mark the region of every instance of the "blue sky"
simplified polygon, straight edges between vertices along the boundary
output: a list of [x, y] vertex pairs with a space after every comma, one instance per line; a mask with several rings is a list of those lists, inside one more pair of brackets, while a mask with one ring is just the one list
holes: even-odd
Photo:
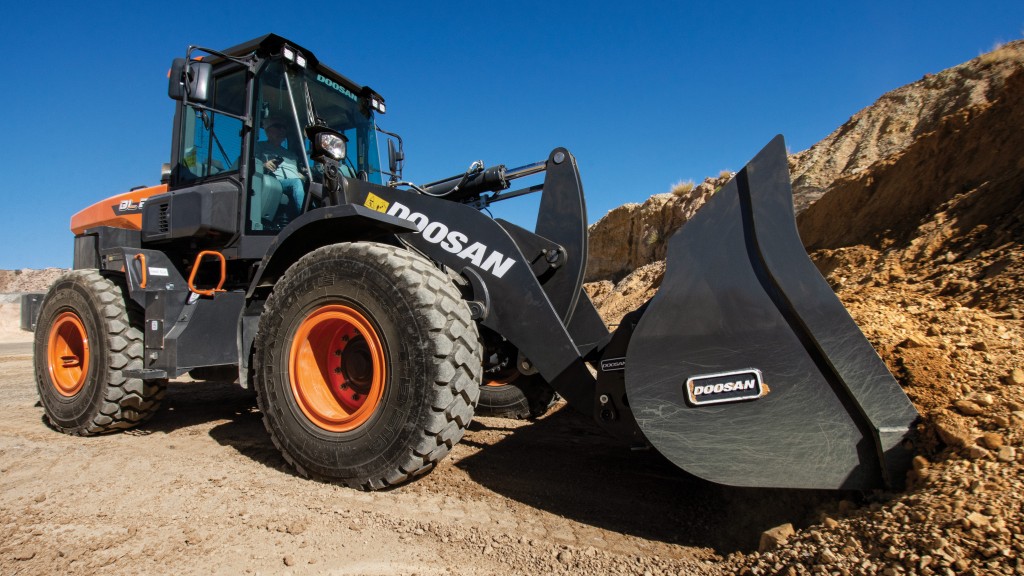
[[[168, 64], [191, 44], [225, 48], [271, 31], [292, 39], [356, 82], [372, 86], [387, 99], [388, 113], [378, 124], [403, 136], [407, 155], [405, 178], [422, 183], [463, 172], [473, 160], [513, 167], [544, 159], [552, 148], [565, 145], [578, 159], [592, 223], [616, 206], [667, 191], [673, 183], [738, 169], [777, 133], [785, 134], [791, 152], [808, 148], [887, 91], [982, 54], [999, 43], [1024, 37], [1024, 2], [788, 2], [775, 4], [764, 2], [393, 2], [161, 3], [160, 7], [134, 2], [10, 3], [0, 23], [0, 47], [6, 60], [0, 101], [7, 127], [0, 163], [6, 176], [2, 192], [7, 219], [0, 228], [0, 269], [71, 265], [73, 241], [68, 226], [71, 215], [92, 203], [138, 185], [158, 183], [161, 163], [168, 161], [173, 107], [166, 94]], [[529, 225], [529, 201], [502, 214]]]

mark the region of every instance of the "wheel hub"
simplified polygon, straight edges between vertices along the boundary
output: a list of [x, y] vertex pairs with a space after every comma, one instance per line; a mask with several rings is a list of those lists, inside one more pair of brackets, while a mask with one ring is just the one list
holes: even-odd
[[90, 347], [86, 330], [79, 316], [73, 312], [68, 311], [60, 314], [51, 326], [48, 338], [47, 353], [47, 362], [51, 381], [59, 394], [66, 397], [73, 397], [83, 388], [88, 372], [90, 357]]
[[291, 386], [298, 406], [311, 422], [322, 429], [335, 432], [350, 431], [364, 424], [376, 410], [383, 396], [385, 381], [385, 366], [384, 349], [376, 330], [359, 311], [344, 305], [330, 305], [316, 309], [302, 321], [292, 341], [290, 356], [290, 370]]

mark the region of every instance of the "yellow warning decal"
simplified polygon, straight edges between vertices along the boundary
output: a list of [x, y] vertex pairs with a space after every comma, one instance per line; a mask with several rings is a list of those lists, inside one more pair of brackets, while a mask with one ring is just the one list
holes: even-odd
[[389, 207], [389, 202], [372, 193], [368, 193], [366, 200], [364, 202], [364, 206], [373, 210], [383, 213], [385, 213]]

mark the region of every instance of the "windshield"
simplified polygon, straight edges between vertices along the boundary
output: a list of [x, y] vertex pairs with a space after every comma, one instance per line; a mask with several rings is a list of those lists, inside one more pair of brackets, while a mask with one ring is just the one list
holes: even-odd
[[308, 209], [320, 206], [322, 200], [309, 194], [311, 182], [323, 183], [323, 173], [310, 157], [310, 143], [305, 136], [305, 128], [319, 121], [348, 138], [347, 155], [338, 168], [343, 176], [383, 184], [373, 114], [364, 101], [340, 84], [313, 70], [286, 66], [280, 59], [269, 61], [260, 73], [256, 98], [256, 111], [249, 211], [250, 231], [278, 231]]
[[[342, 168], [344, 175], [383, 184], [372, 110], [355, 94], [341, 84], [314, 70], [284, 66], [282, 61], [276, 60], [269, 63], [263, 72], [257, 110], [264, 119], [272, 118], [287, 119], [288, 142], [302, 140], [310, 168], [314, 168], [312, 160], [308, 159], [309, 143], [300, 130], [314, 123], [313, 113], [326, 125], [344, 135], [348, 141], [347, 155]], [[320, 181], [319, 172], [314, 169], [312, 173], [313, 180]], [[261, 129], [258, 139], [266, 139], [265, 135]], [[298, 151], [296, 147], [289, 144], [287, 148]]]

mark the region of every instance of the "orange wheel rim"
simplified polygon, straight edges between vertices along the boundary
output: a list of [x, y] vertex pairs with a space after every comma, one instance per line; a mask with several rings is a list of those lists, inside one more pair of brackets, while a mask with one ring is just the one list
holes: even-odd
[[521, 373], [513, 371], [511, 374], [490, 379], [483, 383], [484, 386], [498, 388], [506, 386], [517, 380]]
[[293, 396], [304, 415], [319, 428], [332, 432], [345, 432], [353, 430], [367, 422], [381, 403], [385, 387], [386, 374], [384, 349], [376, 330], [361, 313], [346, 305], [328, 305], [316, 309], [303, 320], [292, 339], [289, 356], [289, 375]]
[[50, 329], [47, 350], [48, 367], [52, 382], [58, 393], [66, 397], [73, 397], [83, 388], [88, 372], [90, 359], [90, 348], [86, 329], [78, 315], [72, 312], [63, 312], [55, 321]]

